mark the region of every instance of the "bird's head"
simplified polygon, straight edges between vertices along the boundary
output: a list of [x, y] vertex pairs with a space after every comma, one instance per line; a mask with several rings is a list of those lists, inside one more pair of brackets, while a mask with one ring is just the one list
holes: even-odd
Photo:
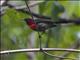
[[37, 25], [35, 23], [33, 19], [27, 18], [23, 20], [27, 23], [27, 24], [32, 30], [36, 30], [37, 29]]
[[29, 18], [27, 18], [23, 20], [28, 24], [34, 24], [35, 23], [33, 19]]

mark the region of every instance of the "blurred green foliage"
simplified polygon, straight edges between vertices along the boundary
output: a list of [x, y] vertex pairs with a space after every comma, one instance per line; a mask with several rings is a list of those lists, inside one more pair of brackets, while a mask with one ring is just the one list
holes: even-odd
[[[1, 50], [17, 49], [24, 48], [28, 48], [29, 38], [30, 35], [33, 31], [28, 27], [24, 21], [24, 17], [25, 18], [31, 17], [25, 13], [20, 12], [15, 10], [15, 9], [10, 8], [8, 9], [7, 9], [5, 13], [1, 18]], [[73, 25], [69, 26], [59, 26], [55, 28], [53, 28], [50, 30], [51, 32], [49, 37], [48, 33], [43, 34], [42, 37], [42, 46], [45, 47], [47, 39], [49, 39], [48, 47], [54, 47], [52, 48], [56, 47], [65, 48], [69, 48], [71, 44], [75, 43], [77, 40], [78, 39], [76, 35], [77, 32], [80, 32], [80, 26], [76, 25]], [[39, 14], [47, 16], [51, 16], [52, 19], [58, 20], [58, 17], [61, 15], [65, 12], [66, 12], [66, 14], [69, 18], [73, 19], [80, 18], [80, 1], [57, 1], [57, 5], [55, 4], [56, 2], [51, 0], [52, 1], [48, 1], [44, 0], [44, 2], [40, 3], [38, 7], [39, 9]], [[26, 53], [19, 53], [15, 54], [8, 54], [7, 57], [5, 53], [5, 55], [2, 55], [2, 60], [29, 60], [29, 58]], [[35, 59], [38, 60], [45, 60], [43, 59], [49, 60], [53, 60], [53, 56], [52, 58], [49, 56], [48, 55], [45, 59], [44, 57], [44, 54], [43, 54], [39, 52], [38, 53], [34, 53], [36, 54]], [[38, 35], [36, 32], [34, 33], [36, 37], [35, 44], [34, 46], [37, 47], [39, 47], [39, 41], [36, 39], [38, 39]], [[65, 52], [55, 52], [51, 51], [53, 52], [49, 52], [56, 55], [60, 55], [64, 53]], [[73, 53], [72, 53], [67, 56], [69, 57], [76, 58], [77, 54]]]

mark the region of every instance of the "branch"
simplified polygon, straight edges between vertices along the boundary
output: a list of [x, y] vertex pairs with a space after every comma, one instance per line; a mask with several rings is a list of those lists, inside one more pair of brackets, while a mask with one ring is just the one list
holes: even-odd
[[[12, 7], [16, 9], [16, 8], [24, 10], [25, 8], [26, 10], [26, 5], [22, 6], [15, 6], [15, 3], [14, 5], [11, 3], [12, 4], [8, 3], [9, 1], [10, 0], [7, 0], [3, 1], [3, 4], [1, 6], [2, 9], [4, 6]], [[31, 4], [29, 4], [30, 9], [31, 8], [37, 5], [38, 5], [44, 1], [38, 1], [36, 2], [35, 2]], [[0, 16], [3, 16], [4, 13], [0, 13]], [[0, 12], [4, 12], [2, 11], [0, 11]], [[5, 8], [5, 10], [6, 10], [6, 9]]]
[[[0, 54], [6, 54], [11, 53], [15, 53], [28, 52], [40, 52], [41, 51], [40, 48], [36, 48], [32, 49], [23, 49], [11, 50], [1, 51]], [[42, 48], [44, 52], [45, 51], [64, 51], [73, 52], [80, 53], [80, 50], [75, 49], [71, 49], [59, 48]]]
[[[32, 12], [27, 11], [29, 10], [18, 8], [14, 8], [18, 11], [22, 11], [20, 12], [26, 13], [33, 16], [38, 18], [51, 20], [51, 17], [45, 16], [40, 15]], [[80, 18], [76, 19], [67, 19], [59, 18], [59, 21], [55, 22], [52, 22], [58, 24], [67, 23], [71, 23], [80, 24]], [[7, 5], [11, 8], [13, 8], [15, 7], [11, 5]], [[44, 20], [43, 19], [43, 21], [44, 21]]]
[[[21, 8], [17, 7], [17, 8], [12, 5], [8, 4], [7, 4], [10, 8], [14, 8], [18, 11], [22, 11], [20, 12], [26, 13], [30, 15], [34, 15], [32, 16], [43, 19], [47, 19], [51, 20], [51, 17], [47, 16], [40, 15], [32, 12], [29, 12], [29, 11], [25, 9], [20, 7]], [[61, 23], [73, 23], [80, 24], [80, 18], [76, 19], [67, 19], [59, 18], [59, 22], [54, 22], [58, 24]], [[76, 20], [77, 20], [77, 21], [76, 22]]]
[[[30, 15], [32, 14], [34, 16], [39, 18], [50, 19], [51, 19], [51, 18], [47, 16], [43, 16], [32, 12], [30, 14], [30, 12], [26, 10], [25, 11], [26, 7], [25, 8], [21, 6], [22, 7], [16, 7], [10, 4], [6, 3], [6, 7], [7, 6], [11, 8], [14, 8], [18, 11], [23, 11], [21, 12], [26, 13]], [[32, 6], [37, 5], [37, 3], [33, 5], [29, 5], [29, 7], [34, 7]], [[38, 4], [41, 3], [40, 1]]]

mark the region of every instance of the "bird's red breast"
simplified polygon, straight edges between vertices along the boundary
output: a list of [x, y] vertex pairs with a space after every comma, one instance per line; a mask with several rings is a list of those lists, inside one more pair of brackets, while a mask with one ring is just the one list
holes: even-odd
[[27, 19], [26, 22], [31, 29], [36, 30], [37, 26], [37, 24], [31, 19]]
[[34, 30], [38, 27], [37, 26], [36, 24], [29, 24], [29, 27]]

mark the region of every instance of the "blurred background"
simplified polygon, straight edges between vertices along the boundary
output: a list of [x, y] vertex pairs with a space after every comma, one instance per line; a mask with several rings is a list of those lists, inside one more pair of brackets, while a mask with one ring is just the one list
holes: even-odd
[[[1, 47], [0, 49], [1, 51], [6, 50], [18, 49], [29, 48], [38, 48], [39, 46], [38, 33], [35, 31], [31, 30], [28, 26], [24, 21], [25, 18], [31, 18], [31, 16], [25, 12], [19, 11], [21, 9], [26, 11], [28, 10], [26, 5], [25, 2], [26, 1], [16, 0], [18, 1], [14, 0], [13, 1], [11, 0], [2, 0], [0, 4], [0, 10], [1, 14], [0, 12], [1, 22], [1, 32], [0, 30], [1, 35], [0, 44], [1, 42]], [[30, 8], [31, 12], [38, 14], [41, 16], [42, 16], [42, 15], [51, 17], [52, 20], [56, 21], [59, 19], [57, 18], [71, 19], [75, 19], [80, 18], [80, 1], [77, 0], [77, 1], [68, 0], [64, 1], [52, 0], [51, 1], [43, 0], [39, 1], [35, 0], [36, 1], [27, 0], [28, 4]], [[42, 47], [55, 48], [65, 48], [80, 49], [80, 25], [70, 24], [69, 25], [63, 24], [64, 25], [60, 25], [56, 27], [49, 29], [43, 34], [42, 35]], [[72, 60], [70, 59], [62, 59], [48, 56], [40, 52], [23, 52], [25, 53], [21, 53], [7, 54], [1, 55], [1, 60]], [[67, 51], [62, 52], [58, 51], [59, 52], [52, 51], [50, 51], [48, 52], [54, 55], [65, 57], [72, 58], [76, 58], [76, 60], [80, 60], [80, 53], [70, 52], [65, 52]], [[13, 7], [10, 7], [11, 5]], [[8, 6], [9, 4], [10, 6]], [[35, 16], [34, 18], [36, 18]]]

